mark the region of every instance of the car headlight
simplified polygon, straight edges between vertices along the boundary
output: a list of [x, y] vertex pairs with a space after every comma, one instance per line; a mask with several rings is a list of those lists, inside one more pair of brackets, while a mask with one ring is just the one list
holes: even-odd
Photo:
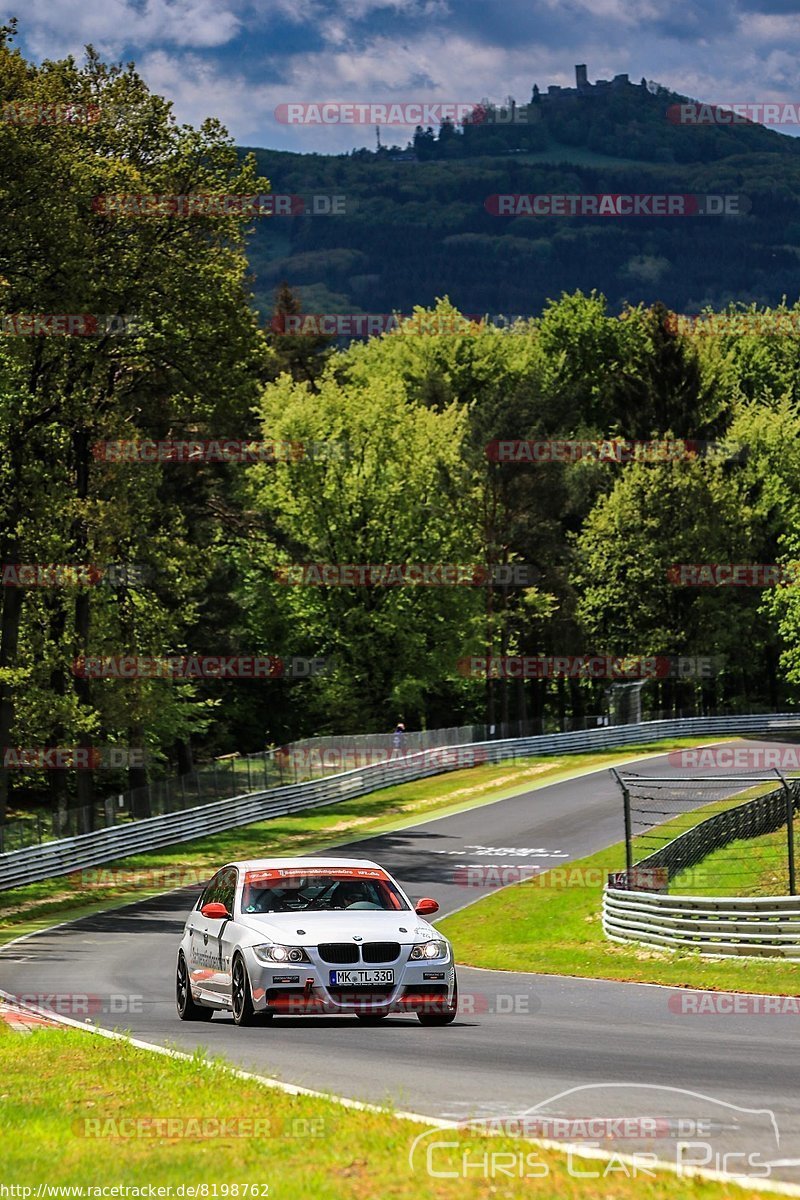
[[278, 944], [266, 944], [253, 947], [253, 952], [260, 961], [267, 963], [307, 963], [311, 961], [302, 947], [295, 947]]
[[427, 942], [417, 944], [413, 946], [410, 954], [410, 960], [419, 960], [440, 958], [447, 956], [447, 943], [439, 940], [432, 940]]

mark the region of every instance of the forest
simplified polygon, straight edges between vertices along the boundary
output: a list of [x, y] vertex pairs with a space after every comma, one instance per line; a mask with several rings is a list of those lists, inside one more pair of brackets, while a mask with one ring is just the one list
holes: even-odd
[[[608, 712], [611, 683], [641, 678], [647, 712], [782, 709], [794, 703], [800, 678], [800, 612], [795, 567], [800, 559], [800, 308], [795, 299], [701, 307], [691, 321], [655, 283], [647, 299], [619, 306], [599, 288], [554, 289], [549, 275], [488, 271], [488, 284], [515, 275], [523, 318], [501, 327], [462, 305], [440, 258], [428, 263], [438, 289], [432, 301], [407, 278], [392, 331], [344, 345], [320, 333], [285, 333], [287, 315], [308, 313], [302, 266], [271, 279], [268, 315], [254, 293], [253, 219], [232, 207], [145, 212], [120, 220], [98, 196], [260, 195], [281, 188], [211, 120], [198, 130], [178, 125], [132, 67], [24, 62], [6, 29], [0, 49], [0, 86], [12, 102], [114, 114], [107, 120], [2, 124], [0, 283], [5, 336], [0, 341], [0, 527], [3, 576], [0, 628], [0, 814], [31, 797], [66, 807], [232, 751], [251, 752], [311, 734], [387, 731], [401, 718], [409, 729], [477, 722], [579, 723]], [[19, 770], [47, 747], [76, 747], [103, 770]], [[523, 262], [554, 253], [547, 235], [491, 241]], [[431, 225], [445, 221], [452, 181], [427, 187]], [[454, 262], [475, 261], [482, 234], [453, 245]], [[508, 163], [476, 182], [472, 198], [498, 189]], [[367, 220], [358, 234], [363, 247], [381, 247], [381, 232]], [[726, 266], [712, 239], [703, 245], [721, 276]], [[276, 217], [258, 222], [257, 237], [268, 239]], [[745, 270], [740, 247], [729, 245], [730, 264]], [[787, 193], [775, 201], [789, 215], [797, 201]], [[584, 655], [612, 666], [576, 669]]]

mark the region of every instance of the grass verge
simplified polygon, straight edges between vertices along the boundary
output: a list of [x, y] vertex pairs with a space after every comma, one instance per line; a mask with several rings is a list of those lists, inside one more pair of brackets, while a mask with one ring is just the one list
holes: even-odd
[[[691, 895], [785, 896], [789, 894], [789, 882], [787, 836], [786, 827], [756, 838], [737, 840], [707, 856], [702, 863], [702, 874], [698, 880], [696, 871], [682, 872], [671, 881], [670, 891], [687, 893], [691, 883]], [[800, 864], [800, 816], [793, 823], [796, 860]]]
[[[752, 1195], [752, 1191], [700, 1180], [679, 1179], [667, 1172], [627, 1177], [620, 1165], [573, 1158], [571, 1175], [565, 1154], [506, 1139], [491, 1139], [491, 1151], [506, 1152], [503, 1175], [488, 1179], [473, 1168], [463, 1179], [457, 1169], [463, 1151], [473, 1160], [487, 1149], [487, 1141], [475, 1134], [447, 1132], [446, 1139], [459, 1145], [435, 1166], [456, 1172], [453, 1178], [431, 1178], [425, 1171], [425, 1142], [415, 1156], [416, 1170], [409, 1163], [410, 1144], [426, 1128], [383, 1112], [356, 1111], [316, 1097], [294, 1096], [236, 1076], [221, 1062], [204, 1066], [198, 1055], [190, 1060], [171, 1059], [116, 1041], [69, 1030], [42, 1029], [25, 1036], [22, 1055], [19, 1036], [0, 1023], [0, 1118], [4, 1132], [3, 1184], [36, 1189], [38, 1185], [89, 1187], [181, 1187], [185, 1196], [291, 1200], [300, 1195], [322, 1200], [381, 1196], [390, 1200], [417, 1200], [421, 1195], [443, 1200], [536, 1196], [586, 1200], [602, 1195], [613, 1200], [711, 1200]], [[508, 1156], [534, 1156], [540, 1178], [508, 1178]], [[227, 1121], [220, 1137], [218, 1121]], [[595, 1178], [576, 1178], [578, 1171]]]
[[180, 887], [204, 882], [222, 863], [235, 859], [308, 853], [454, 813], [602, 768], [673, 749], [705, 744], [703, 738], [687, 738], [582, 754], [520, 759], [459, 770], [391, 787], [340, 804], [265, 821], [109, 863], [102, 866], [0, 893], [0, 945], [26, 933]]

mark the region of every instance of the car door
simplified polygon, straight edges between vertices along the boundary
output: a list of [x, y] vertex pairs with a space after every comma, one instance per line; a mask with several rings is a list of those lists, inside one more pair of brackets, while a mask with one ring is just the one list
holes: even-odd
[[219, 961], [217, 977], [217, 989], [226, 999], [230, 998], [231, 988], [231, 968], [233, 953], [238, 940], [239, 932], [234, 918], [234, 907], [238, 882], [238, 870], [233, 866], [220, 873], [221, 877], [218, 902], [224, 904], [231, 918], [219, 922], [219, 929], [217, 933]]
[[[236, 927], [230, 917], [222, 918], [204, 917], [201, 911], [198, 924], [198, 956], [207, 973], [201, 986], [208, 996], [215, 999], [230, 999], [232, 946], [231, 941]], [[215, 876], [213, 894], [203, 898], [203, 904], [215, 902], [223, 905], [232, 916], [238, 874], [235, 867], [224, 868]], [[222, 948], [224, 938], [227, 949]]]
[[220, 898], [223, 872], [218, 872], [211, 880], [204, 890], [191, 916], [190, 933], [190, 972], [195, 993], [210, 996], [215, 992], [214, 980], [219, 967], [218, 929], [223, 922], [210, 920], [202, 914], [202, 907], [208, 903], [220, 902]]

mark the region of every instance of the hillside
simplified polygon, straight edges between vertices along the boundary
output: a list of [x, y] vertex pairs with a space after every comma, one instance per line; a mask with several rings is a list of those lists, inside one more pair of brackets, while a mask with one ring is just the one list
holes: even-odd
[[[675, 125], [666, 111], [687, 98], [666, 90], [629, 84], [597, 93], [546, 96], [514, 113], [525, 118], [508, 124], [508, 111], [489, 110], [480, 123], [417, 132], [413, 145], [334, 156], [292, 154], [255, 148], [259, 171], [270, 178], [275, 193], [344, 195], [344, 215], [275, 217], [259, 221], [249, 244], [259, 308], [269, 313], [276, 285], [284, 278], [301, 291], [307, 312], [402, 312], [447, 293], [463, 312], [530, 314], [564, 290], [600, 288], [617, 311], [626, 302], [661, 300], [678, 311], [694, 312], [707, 303], [719, 307], [733, 300], [771, 304], [798, 294], [800, 238], [800, 140], [754, 124], [704, 127]], [[484, 206], [493, 193], [556, 193], [676, 193], [741, 195], [747, 215], [674, 217], [497, 217]]]

